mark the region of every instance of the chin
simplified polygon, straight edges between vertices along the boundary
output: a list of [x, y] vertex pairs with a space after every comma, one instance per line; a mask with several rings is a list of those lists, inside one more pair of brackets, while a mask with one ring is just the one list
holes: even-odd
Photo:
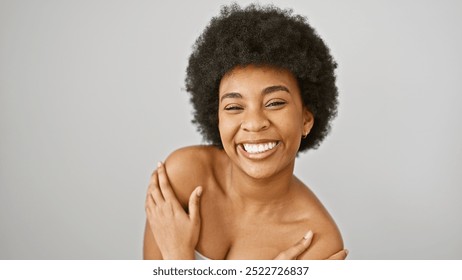
[[277, 167], [272, 167], [258, 166], [258, 164], [247, 164], [243, 166], [241, 166], [241, 168], [245, 174], [254, 179], [260, 180], [264, 179], [268, 179], [274, 176], [281, 171], [276, 168]]

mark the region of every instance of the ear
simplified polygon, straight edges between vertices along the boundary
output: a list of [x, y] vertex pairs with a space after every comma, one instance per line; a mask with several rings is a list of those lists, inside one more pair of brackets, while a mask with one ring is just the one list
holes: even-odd
[[303, 127], [302, 136], [304, 136], [304, 138], [309, 134], [314, 124], [314, 117], [312, 113], [305, 107], [303, 109]]

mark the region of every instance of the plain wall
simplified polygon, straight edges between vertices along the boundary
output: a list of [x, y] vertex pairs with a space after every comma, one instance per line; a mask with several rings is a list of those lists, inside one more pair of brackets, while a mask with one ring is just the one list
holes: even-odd
[[[184, 87], [185, 67], [194, 41], [225, 1], [28, 1], [0, 0], [0, 259], [141, 259], [144, 219], [144, 199], [149, 177], [157, 162], [179, 147], [203, 143], [192, 122], [192, 107]], [[351, 259], [462, 259], [462, 188], [462, 130], [461, 121], [462, 85], [460, 81], [462, 60], [462, 5], [460, 1], [305, 1], [272, 1], [281, 8], [293, 8], [295, 13], [305, 15], [329, 46], [338, 64], [339, 113], [333, 124], [332, 132], [319, 149], [303, 154], [297, 159], [296, 174], [311, 187], [328, 209], [341, 229]], [[236, 1], [244, 5], [250, 1]]]

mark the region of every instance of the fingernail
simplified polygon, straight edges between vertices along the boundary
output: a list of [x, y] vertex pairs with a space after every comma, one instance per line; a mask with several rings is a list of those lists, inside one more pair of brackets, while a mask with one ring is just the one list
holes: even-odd
[[313, 233], [311, 230], [307, 232], [303, 238], [306, 240], [308, 240], [312, 238], [313, 237]]
[[162, 165], [163, 164], [159, 161], [157, 164], [157, 166], [159, 169]]
[[197, 189], [196, 194], [199, 198], [201, 196], [202, 192], [203, 191], [201, 186], [198, 186]]
[[345, 249], [345, 253], [347, 257], [349, 253], [349, 250]]

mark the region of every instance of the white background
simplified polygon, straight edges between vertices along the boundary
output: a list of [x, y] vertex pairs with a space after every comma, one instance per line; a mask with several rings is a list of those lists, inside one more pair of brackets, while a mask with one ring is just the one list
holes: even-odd
[[[26, 1], [0, 0], [0, 259], [141, 259], [144, 224], [144, 195], [150, 175], [157, 162], [179, 147], [203, 143], [193, 124], [188, 93], [183, 90], [185, 70], [192, 45], [212, 16], [217, 15], [223, 1]], [[319, 149], [302, 155], [297, 159], [296, 174], [311, 187], [328, 209], [341, 229], [351, 259], [462, 259], [462, 203], [462, 148], [461, 77], [462, 53], [462, 4], [458, 1], [304, 1], [272, 1], [281, 8], [293, 8], [295, 13], [305, 15], [329, 46], [339, 66], [337, 73], [340, 98], [339, 115], [334, 121], [332, 132]]]

